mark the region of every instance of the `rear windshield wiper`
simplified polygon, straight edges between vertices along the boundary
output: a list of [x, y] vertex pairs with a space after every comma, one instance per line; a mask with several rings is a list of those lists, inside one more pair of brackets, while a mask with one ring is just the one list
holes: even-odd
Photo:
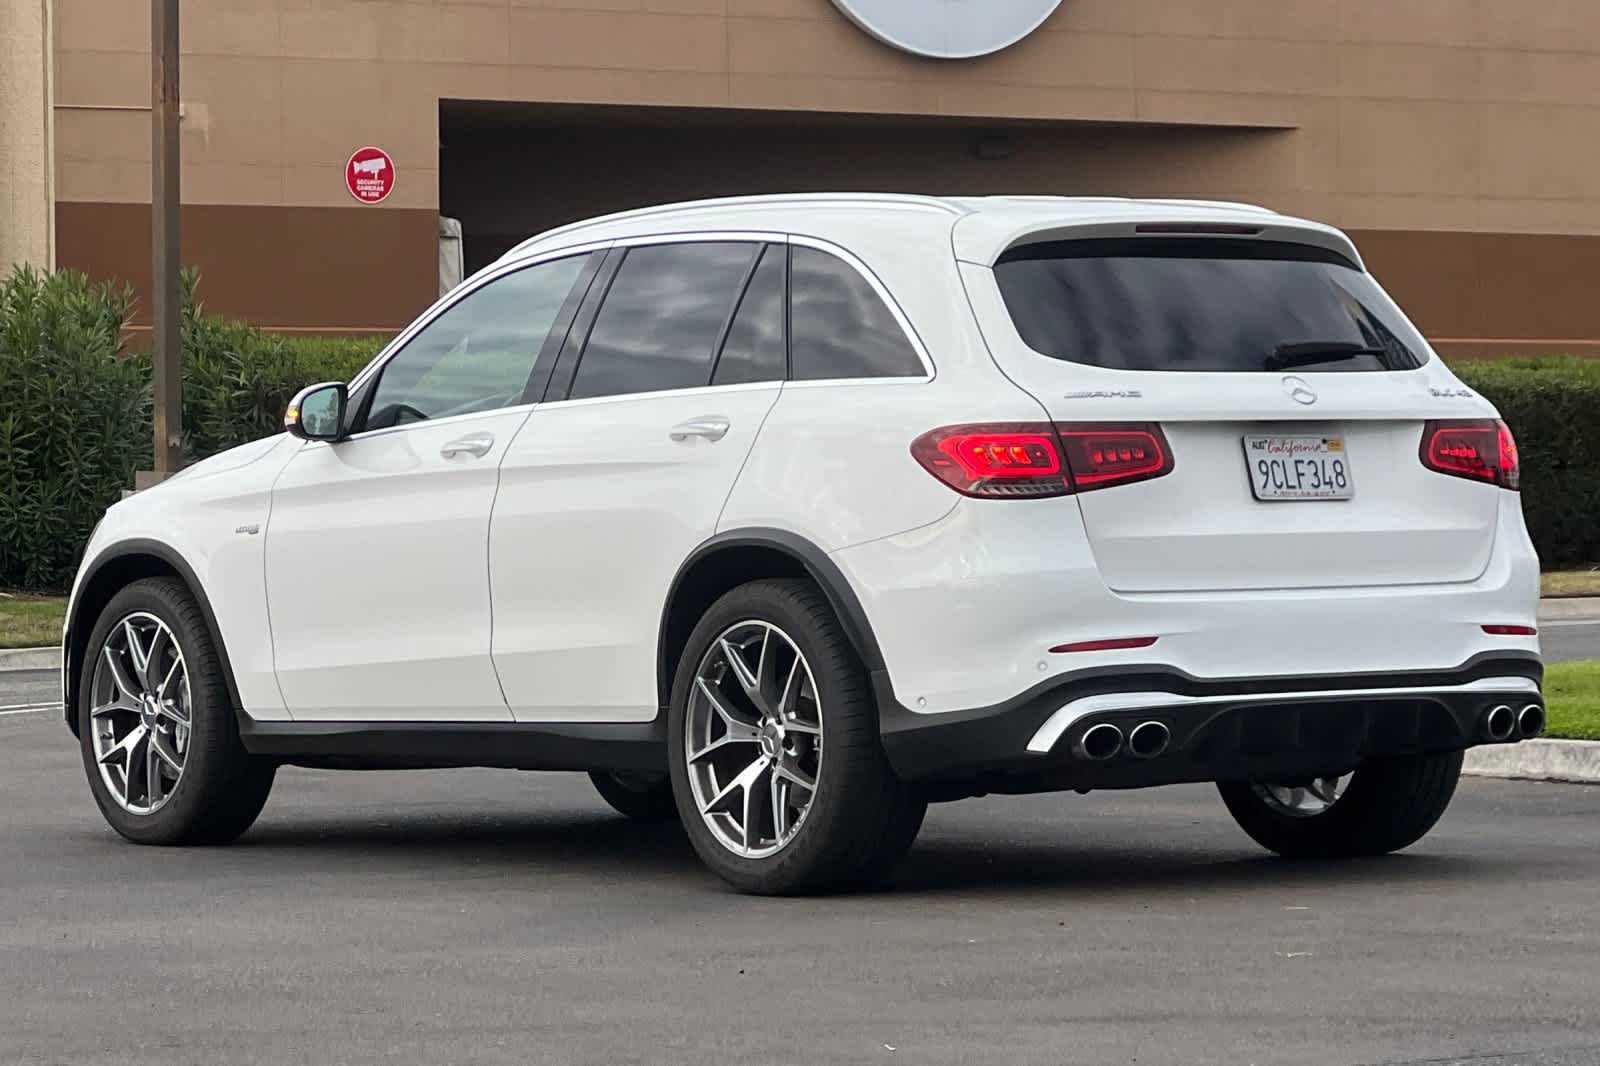
[[1304, 342], [1279, 345], [1271, 356], [1264, 361], [1264, 368], [1268, 370], [1280, 370], [1304, 366], [1350, 360], [1365, 356], [1376, 357], [1387, 362], [1388, 353], [1384, 349], [1376, 348], [1355, 342]]

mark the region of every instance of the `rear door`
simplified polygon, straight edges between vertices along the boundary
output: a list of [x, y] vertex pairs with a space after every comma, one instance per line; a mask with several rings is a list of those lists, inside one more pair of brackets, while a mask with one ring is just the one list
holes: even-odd
[[786, 246], [753, 240], [676, 241], [615, 249], [564, 349], [549, 394], [512, 443], [503, 462], [490, 536], [489, 568], [494, 604], [493, 656], [504, 693], [517, 720], [648, 722], [657, 712], [656, 665], [659, 628], [670, 584], [690, 552], [714, 534], [719, 513], [785, 378]]
[[1426, 469], [1418, 455], [1427, 420], [1484, 417], [1491, 410], [1443, 369], [1414, 328], [1354, 259], [1325, 245], [1244, 237], [1130, 235], [1015, 245], [991, 269], [963, 263], [963, 273], [990, 347], [1005, 372], [1042, 402], [1053, 420], [1082, 427], [1081, 442], [1097, 455], [1113, 454], [1120, 438], [1099, 436], [1109, 424], [1159, 425], [1172, 468], [1160, 477], [1078, 493], [1083, 519], [1101, 572], [1111, 589], [1133, 592], [1303, 588], [1469, 581], [1482, 573], [1491, 554], [1500, 490]]

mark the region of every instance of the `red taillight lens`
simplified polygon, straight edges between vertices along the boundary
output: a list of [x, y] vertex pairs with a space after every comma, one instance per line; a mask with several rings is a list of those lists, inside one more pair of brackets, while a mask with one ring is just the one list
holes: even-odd
[[1173, 470], [1172, 455], [1160, 426], [1153, 424], [1064, 424], [1057, 425], [1072, 483], [1079, 492], [1160, 477]]
[[1159, 426], [1152, 424], [1092, 424], [1007, 423], [950, 426], [931, 431], [913, 441], [912, 454], [930, 472], [962, 494], [984, 498], [1044, 498], [1158, 477], [1173, 469], [1172, 456]]
[[1424, 425], [1420, 454], [1424, 466], [1441, 473], [1481, 481], [1516, 491], [1520, 485], [1520, 467], [1515, 439], [1505, 423], [1498, 420], [1472, 420], [1429, 421]]
[[1493, 635], [1520, 636], [1536, 636], [1538, 632], [1536, 627], [1524, 625], [1508, 624], [1484, 624], [1480, 627], [1486, 634]]
[[926, 433], [912, 443], [912, 455], [935, 476], [966, 496], [997, 498], [1037, 498], [1064, 495], [1070, 491], [1065, 480], [1055, 430], [1049, 423], [1015, 423], [1007, 424], [950, 426]]

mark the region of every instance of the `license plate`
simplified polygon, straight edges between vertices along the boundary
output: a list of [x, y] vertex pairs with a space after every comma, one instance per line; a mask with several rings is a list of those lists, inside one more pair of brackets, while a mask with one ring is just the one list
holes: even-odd
[[1262, 501], [1331, 500], [1351, 499], [1353, 493], [1353, 480], [1343, 438], [1257, 435], [1242, 438], [1254, 497]]

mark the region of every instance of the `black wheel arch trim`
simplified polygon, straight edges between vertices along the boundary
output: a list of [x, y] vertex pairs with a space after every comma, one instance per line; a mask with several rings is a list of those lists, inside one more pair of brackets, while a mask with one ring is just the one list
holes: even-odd
[[68, 617], [63, 637], [64, 715], [69, 728], [76, 735], [78, 731], [75, 709], [83, 664], [73, 660], [73, 650], [80, 633], [84, 642], [97, 619], [84, 616], [84, 592], [107, 566], [119, 560], [137, 556], [153, 557], [172, 569], [187, 586], [200, 609], [217, 652], [230, 702], [236, 714], [243, 718], [243, 710], [228, 652], [205, 588], [187, 559], [168, 544], [148, 538], [133, 538], [116, 544], [98, 556], [78, 582], [78, 594]]
[[732, 548], [757, 547], [777, 551], [794, 559], [822, 590], [853, 648], [871, 675], [887, 675], [879, 645], [859, 599], [841, 569], [820, 547], [800, 535], [780, 529], [765, 527], [747, 527], [724, 531], [705, 541], [686, 558], [674, 576], [663, 605], [658, 631], [658, 691], [669, 692], [676, 663], [668, 662], [667, 643], [671, 613], [685, 578], [707, 556]]

